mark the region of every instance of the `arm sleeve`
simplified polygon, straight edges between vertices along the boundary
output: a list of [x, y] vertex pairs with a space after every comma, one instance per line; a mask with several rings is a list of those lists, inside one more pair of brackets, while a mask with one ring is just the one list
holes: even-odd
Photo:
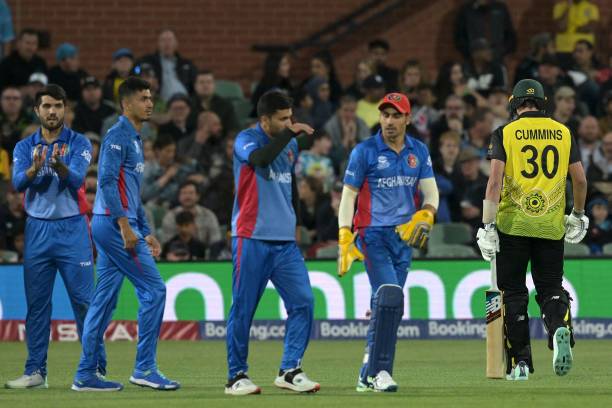
[[439, 193], [437, 185], [435, 178], [427, 178], [419, 180], [419, 187], [423, 194], [423, 205], [430, 205], [437, 210], [439, 206]]
[[248, 159], [249, 164], [258, 167], [266, 167], [271, 164], [291, 140], [294, 136], [294, 133], [287, 129], [276, 136], [265, 146], [255, 149], [249, 154]]
[[571, 164], [582, 161], [581, 160], [581, 155], [579, 147], [573, 135], [572, 134], [571, 139], [570, 156], [569, 163]]
[[313, 139], [314, 135], [310, 136], [304, 133], [296, 137], [297, 142], [299, 151], [306, 150], [310, 149], [312, 147], [313, 143]]
[[365, 177], [366, 168], [362, 150], [358, 147], [355, 147], [351, 152], [345, 173], [344, 180], [344, 184], [347, 184], [356, 188], [356, 189], [360, 189], [364, 181]]
[[91, 159], [91, 149], [92, 151], [91, 143], [84, 136], [80, 136], [74, 146], [69, 166], [68, 167], [68, 174], [66, 179], [69, 187], [77, 191], [83, 184]]
[[18, 143], [15, 148], [13, 155], [12, 184], [16, 191], [23, 192], [32, 184], [32, 180], [29, 179], [26, 174], [26, 170], [31, 166], [31, 159], [29, 150], [24, 143]]
[[140, 231], [143, 237], [146, 237], [151, 234], [151, 230], [149, 226], [144, 208], [144, 206], [140, 203], [137, 214], [137, 223]]
[[120, 144], [118, 138], [107, 135], [107, 138], [103, 144], [101, 150], [101, 157], [103, 153], [103, 159], [99, 164], [99, 189], [102, 193], [107, 207], [112, 217], [116, 219], [125, 216], [125, 212], [122, 206], [120, 198], [118, 185], [120, 168], [123, 158], [123, 151], [125, 147]]
[[487, 158], [488, 160], [496, 159], [501, 161], [506, 162], [506, 153], [503, 144], [503, 133], [502, 126], [494, 131], [492, 135], [491, 140], [488, 151]]
[[301, 214], [299, 194], [297, 186], [295, 171], [293, 171], [292, 174], [292, 181], [291, 185], [292, 189], [292, 204], [295, 212], [296, 218], [296, 224], [297, 226], [302, 225]]
[[338, 223], [339, 228], [346, 227], [351, 228], [355, 209], [355, 203], [357, 199], [358, 193], [346, 186], [344, 186], [342, 192], [341, 200], [339, 205], [338, 216]]

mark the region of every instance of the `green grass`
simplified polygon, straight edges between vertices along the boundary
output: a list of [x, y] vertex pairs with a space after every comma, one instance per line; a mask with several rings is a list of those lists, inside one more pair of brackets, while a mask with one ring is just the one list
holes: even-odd
[[[0, 407], [123, 407], [231, 407], [239, 403], [241, 407], [306, 407], [315, 406], [351, 408], [359, 406], [452, 407], [596, 407], [612, 405], [612, 378], [610, 374], [611, 341], [580, 341], [575, 350], [575, 366], [568, 376], [560, 378], [553, 374], [550, 361], [552, 355], [540, 340], [533, 345], [537, 370], [527, 382], [511, 382], [503, 380], [487, 380], [484, 376], [484, 341], [401, 341], [398, 346], [394, 376], [400, 387], [396, 394], [359, 394], [353, 391], [363, 350], [363, 341], [312, 341], [305, 358], [304, 367], [309, 376], [322, 384], [322, 390], [316, 395], [297, 395], [277, 389], [272, 385], [282, 350], [282, 342], [251, 342], [251, 378], [264, 389], [262, 396], [226, 397], [223, 393], [226, 371], [224, 342], [197, 342], [161, 342], [158, 353], [160, 367], [168, 377], [181, 381], [183, 388], [176, 392], [162, 392], [139, 388], [128, 384], [135, 352], [135, 344], [123, 342], [108, 344], [110, 379], [123, 381], [127, 387], [120, 393], [77, 393], [69, 390], [80, 349], [77, 343], [52, 343], [49, 353], [49, 390], [0, 390]], [[2, 383], [21, 374], [26, 352], [24, 343], [0, 343], [0, 379]]]

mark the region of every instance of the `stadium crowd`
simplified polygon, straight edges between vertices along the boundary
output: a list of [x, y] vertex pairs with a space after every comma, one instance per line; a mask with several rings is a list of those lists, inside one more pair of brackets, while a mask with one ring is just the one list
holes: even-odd
[[[597, 6], [589, 2], [559, 2], [552, 11], [559, 30], [555, 33], [541, 33], [523, 41], [529, 41], [531, 51], [520, 60], [514, 73], [509, 73], [504, 60], [515, 51], [517, 37], [505, 3], [472, 1], [459, 11], [455, 27], [456, 48], [464, 58], [440, 65], [435, 77], [417, 60], [408, 57], [401, 67], [388, 66], [387, 60], [393, 51], [384, 39], [373, 39], [356, 65], [352, 83], [341, 83], [335, 71], [333, 54], [322, 50], [310, 58], [310, 75], [306, 78], [294, 77], [290, 54], [269, 54], [265, 60], [261, 80], [253, 85], [250, 101], [235, 82], [219, 80], [214, 72], [195, 65], [180, 52], [179, 40], [171, 28], [160, 31], [156, 49], [141, 58], [125, 47], [112, 53], [111, 70], [105, 78], [95, 78], [80, 66], [78, 44], [64, 43], [56, 47], [54, 66], [37, 54], [39, 39], [36, 29], [24, 29], [16, 36], [13, 49], [0, 62], [0, 262], [21, 260], [23, 249], [24, 214], [22, 197], [10, 187], [12, 150], [18, 141], [36, 131], [38, 126], [32, 107], [35, 93], [50, 82], [64, 87], [70, 100], [66, 113], [65, 125], [86, 135], [93, 145], [92, 162], [84, 187], [90, 205], [96, 195], [97, 157], [101, 139], [118, 118], [118, 86], [130, 75], [138, 75], [151, 83], [154, 94], [154, 115], [143, 131], [145, 161], [143, 198], [150, 224], [154, 225], [163, 247], [162, 258], [170, 261], [230, 259], [229, 235], [234, 188], [232, 162], [234, 137], [242, 129], [255, 124], [254, 107], [260, 95], [271, 89], [282, 89], [294, 98], [294, 118], [317, 129], [310, 148], [300, 153], [296, 166], [300, 203], [299, 243], [306, 256], [335, 256], [338, 208], [344, 169], [351, 148], [378, 130], [378, 102], [385, 92], [400, 91], [410, 97], [412, 118], [408, 133], [429, 145], [441, 199], [436, 223], [464, 223], [477, 229], [481, 222], [482, 203], [488, 175], [487, 151], [492, 130], [511, 120], [507, 107], [510, 88], [521, 78], [535, 78], [543, 84], [548, 100], [548, 113], [571, 130], [578, 144], [589, 183], [587, 213], [592, 220], [586, 241], [592, 254], [601, 254], [605, 244], [612, 243], [612, 224], [609, 201], [612, 196], [612, 55], [596, 55]], [[579, 20], [571, 7], [590, 7], [591, 20]]]

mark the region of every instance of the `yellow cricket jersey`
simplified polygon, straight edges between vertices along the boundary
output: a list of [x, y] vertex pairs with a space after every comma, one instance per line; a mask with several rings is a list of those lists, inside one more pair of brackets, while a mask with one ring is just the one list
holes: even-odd
[[587, 1], [575, 2], [570, 6], [567, 1], [562, 1], [555, 4], [553, 11], [553, 19], [557, 20], [567, 11], [569, 14], [567, 28], [565, 32], [556, 34], [556, 50], [559, 52], [572, 52], [577, 41], [583, 39], [588, 41], [593, 45], [595, 41], [594, 35], [589, 33], [581, 33], [577, 32], [578, 28], [591, 22], [599, 20], [599, 10], [597, 5]]
[[505, 234], [556, 240], [561, 239], [565, 233], [564, 220], [566, 182], [569, 164], [580, 161], [579, 150], [568, 128], [539, 111], [523, 113], [515, 120], [499, 128], [493, 133], [489, 153], [489, 158], [504, 161], [505, 167], [502, 192], [496, 221], [498, 229]]

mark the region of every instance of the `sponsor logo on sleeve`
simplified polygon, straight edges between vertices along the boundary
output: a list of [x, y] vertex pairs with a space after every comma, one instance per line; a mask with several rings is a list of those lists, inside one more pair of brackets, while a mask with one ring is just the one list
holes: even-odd
[[92, 156], [89, 150], [84, 150], [81, 154], [82, 157], [89, 163], [91, 162]]

